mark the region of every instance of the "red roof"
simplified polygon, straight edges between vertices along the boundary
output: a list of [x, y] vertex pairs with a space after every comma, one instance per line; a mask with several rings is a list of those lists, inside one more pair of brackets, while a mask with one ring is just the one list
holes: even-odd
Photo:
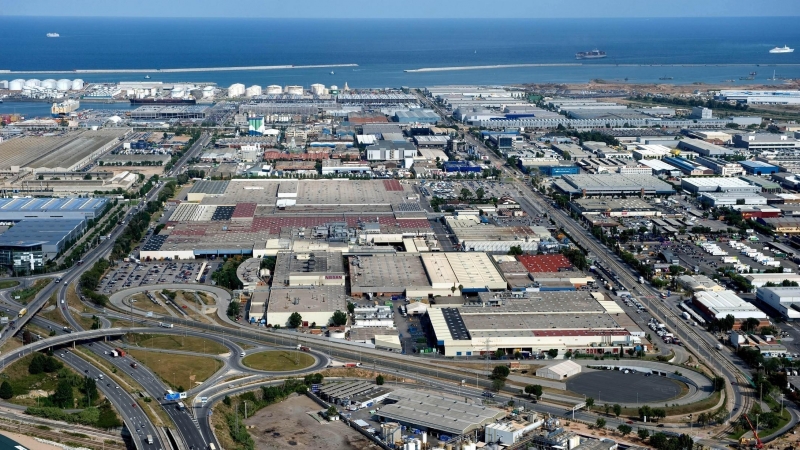
[[560, 254], [556, 254], [554, 255], [522, 255], [518, 257], [519, 260], [530, 273], [545, 272], [557, 272], [562, 268], [568, 269], [573, 266], [567, 258]]

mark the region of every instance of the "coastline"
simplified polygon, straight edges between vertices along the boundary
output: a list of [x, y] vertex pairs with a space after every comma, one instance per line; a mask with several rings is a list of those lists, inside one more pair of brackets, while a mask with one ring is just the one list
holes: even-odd
[[295, 65], [253, 66], [212, 67], [200, 68], [179, 68], [157, 69], [87, 69], [40, 71], [0, 70], [0, 74], [103, 74], [126, 73], [179, 73], [202, 72], [227, 72], [244, 71], [267, 70], [311, 69], [326, 68], [358, 67], [358, 64], [350, 63], [346, 64]]

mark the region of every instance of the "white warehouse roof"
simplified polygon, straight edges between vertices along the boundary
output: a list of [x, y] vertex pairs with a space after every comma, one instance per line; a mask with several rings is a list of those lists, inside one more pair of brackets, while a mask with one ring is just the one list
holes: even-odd
[[536, 376], [551, 379], [563, 380], [571, 376], [578, 375], [581, 371], [581, 366], [573, 361], [569, 360], [565, 360], [561, 362], [548, 367], [542, 368], [536, 371]]
[[736, 319], [756, 318], [757, 319], [767, 319], [767, 315], [756, 307], [737, 296], [735, 292], [728, 290], [715, 292], [701, 291], [694, 294], [694, 298], [693, 302], [710, 315], [716, 318], [721, 319], [730, 314]]

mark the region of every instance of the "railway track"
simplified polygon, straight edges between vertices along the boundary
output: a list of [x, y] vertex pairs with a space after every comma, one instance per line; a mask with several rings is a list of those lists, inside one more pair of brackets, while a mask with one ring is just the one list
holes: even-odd
[[87, 437], [77, 436], [45, 426], [30, 425], [22, 423], [14, 423], [6, 421], [0, 421], [0, 428], [7, 431], [57, 442], [74, 447], [78, 444], [82, 447], [113, 450], [118, 449], [124, 450], [126, 447], [123, 441], [119, 437], [99, 440], [93, 439]]

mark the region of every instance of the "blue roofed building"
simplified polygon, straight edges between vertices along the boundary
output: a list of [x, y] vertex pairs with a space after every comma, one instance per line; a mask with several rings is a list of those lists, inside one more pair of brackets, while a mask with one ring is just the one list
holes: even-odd
[[559, 177], [563, 175], [574, 175], [580, 173], [580, 168], [575, 165], [556, 165], [552, 166], [540, 166], [539, 169], [542, 174], [546, 176], [555, 177]]
[[396, 111], [394, 118], [397, 123], [420, 123], [433, 124], [437, 123], [440, 119], [439, 115], [432, 110], [428, 109], [412, 109], [408, 110]]
[[91, 220], [100, 216], [109, 203], [107, 198], [84, 198], [66, 197], [64, 198], [0, 198], [0, 222], [16, 222], [27, 219], [76, 219]]
[[86, 228], [86, 220], [79, 219], [28, 219], [20, 221], [0, 235], [0, 264], [10, 270], [15, 274], [26, 274], [33, 273], [44, 268], [46, 261], [54, 259], [66, 248], [69, 243], [78, 239], [84, 232]]
[[747, 174], [754, 175], [763, 175], [776, 173], [780, 171], [778, 167], [776, 166], [759, 161], [740, 161], [739, 163], [744, 169]]
[[452, 173], [481, 173], [483, 168], [468, 161], [447, 161], [442, 164], [443, 170], [449, 174]]
[[698, 164], [681, 157], [676, 157], [668, 156], [661, 159], [666, 163], [671, 165], [677, 168], [686, 175], [694, 176], [705, 175], [711, 175], [715, 172], [711, 169]]

